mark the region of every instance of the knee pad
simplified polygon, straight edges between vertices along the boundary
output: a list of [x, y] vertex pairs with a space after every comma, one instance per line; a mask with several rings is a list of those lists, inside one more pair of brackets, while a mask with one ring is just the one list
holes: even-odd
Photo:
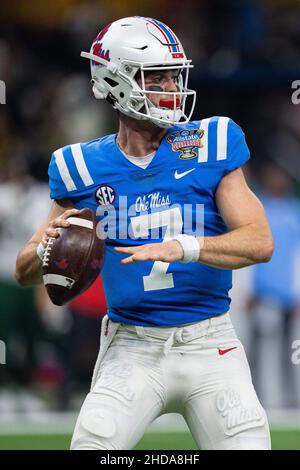
[[98, 409], [96, 410], [91, 410], [83, 414], [82, 418], [80, 423], [84, 430], [99, 437], [110, 438], [114, 436], [116, 432], [116, 425], [114, 417], [113, 418], [112, 413], [104, 409]]
[[99, 409], [95, 409], [84, 412], [80, 417], [75, 429], [71, 445], [71, 450], [93, 450], [91, 449], [100, 450], [109, 450], [116, 449], [116, 446], [112, 443], [117, 431], [116, 421], [111, 412], [103, 408]]

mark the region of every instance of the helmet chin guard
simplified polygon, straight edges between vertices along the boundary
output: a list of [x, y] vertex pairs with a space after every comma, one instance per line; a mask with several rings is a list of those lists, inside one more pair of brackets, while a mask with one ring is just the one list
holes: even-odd
[[[82, 52], [80, 56], [90, 58], [93, 92], [96, 99], [107, 99], [115, 109], [134, 119], [150, 121], [162, 128], [167, 128], [177, 124], [185, 124], [190, 120], [195, 106], [196, 91], [188, 89], [188, 81], [189, 69], [193, 67], [191, 61], [187, 59], [181, 44], [171, 29], [159, 21], [150, 18], [138, 17], [129, 17], [114, 22], [102, 30], [92, 44], [90, 52]], [[153, 89], [145, 89], [145, 73], [160, 71], [179, 70], [177, 91], [173, 92], [158, 91]], [[164, 95], [159, 102], [159, 106], [155, 106], [150, 99], [151, 93]], [[191, 98], [190, 113], [186, 114], [185, 110], [187, 98]], [[139, 71], [139, 84], [135, 78]]]

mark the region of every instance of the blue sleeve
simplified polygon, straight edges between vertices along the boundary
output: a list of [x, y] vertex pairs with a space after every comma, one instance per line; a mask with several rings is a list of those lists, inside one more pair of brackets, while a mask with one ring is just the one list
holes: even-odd
[[226, 174], [240, 167], [246, 163], [250, 158], [250, 152], [246, 142], [244, 133], [239, 125], [238, 125], [230, 118], [228, 125], [228, 132], [227, 136], [228, 140], [227, 145], [227, 156], [225, 170], [225, 174]]
[[56, 200], [63, 199], [69, 197], [69, 192], [63, 180], [57, 165], [56, 158], [56, 154], [57, 153], [53, 152], [50, 162], [48, 170], [49, 181], [50, 193], [50, 198]]
[[53, 152], [48, 170], [50, 193], [50, 197], [57, 200], [64, 199], [71, 199], [75, 197], [86, 195], [89, 190], [90, 186], [94, 184], [86, 164], [81, 144], [73, 144], [57, 150]]

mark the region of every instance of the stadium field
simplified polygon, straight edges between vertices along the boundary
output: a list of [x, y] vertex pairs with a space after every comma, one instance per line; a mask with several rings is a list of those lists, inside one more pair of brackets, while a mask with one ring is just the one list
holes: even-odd
[[[68, 434], [52, 435], [27, 435], [18, 434], [14, 435], [0, 435], [0, 450], [65, 450], [69, 448], [71, 436]], [[135, 449], [146, 450], [192, 450], [197, 448], [191, 436], [188, 432], [152, 433], [146, 433]], [[300, 429], [298, 430], [276, 430], [272, 431], [272, 448], [275, 450], [300, 450]]]

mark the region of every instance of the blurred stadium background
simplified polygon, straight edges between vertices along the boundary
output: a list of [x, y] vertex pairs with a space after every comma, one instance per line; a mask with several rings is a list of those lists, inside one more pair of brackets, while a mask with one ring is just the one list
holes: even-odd
[[[116, 119], [109, 105], [100, 104], [92, 98], [88, 65], [79, 55], [81, 50], [87, 50], [99, 30], [108, 23], [121, 17], [133, 15], [152, 16], [169, 24], [181, 38], [187, 52], [194, 62], [190, 85], [199, 92], [194, 116], [201, 118], [213, 115], [228, 115], [242, 125], [253, 157], [245, 170], [251, 186], [264, 202], [275, 237], [275, 255], [269, 265], [239, 270], [234, 273], [232, 319], [246, 348], [258, 394], [269, 415], [274, 449], [300, 449], [300, 365], [292, 362], [293, 346], [300, 337], [300, 106], [292, 103], [292, 82], [300, 79], [300, 5], [298, 0], [169, 0], [54, 0], [47, 2], [36, 0], [2, 0], [0, 7], [0, 78], [6, 85], [6, 104], [0, 104], [0, 338], [5, 347], [6, 363], [0, 365], [0, 449], [68, 449], [72, 429], [83, 398], [87, 391], [98, 347], [100, 323], [106, 307], [101, 280], [82, 298], [64, 308], [57, 308], [50, 304], [42, 287], [35, 289], [20, 289], [13, 278], [16, 254], [48, 212], [50, 205], [47, 182], [47, 166], [53, 150], [69, 143], [92, 139], [115, 130]], [[195, 446], [182, 419], [176, 414], [155, 421], [138, 447], [145, 449], [191, 449]]]

